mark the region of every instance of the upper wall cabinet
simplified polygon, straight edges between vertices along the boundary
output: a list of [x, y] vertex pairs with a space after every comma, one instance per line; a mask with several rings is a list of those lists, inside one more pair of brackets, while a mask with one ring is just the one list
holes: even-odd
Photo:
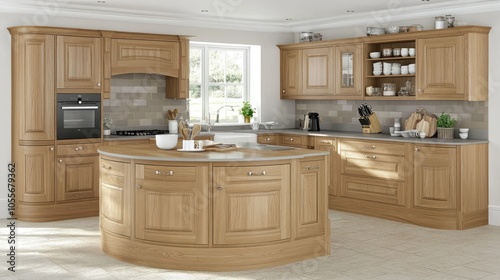
[[57, 48], [56, 52], [57, 62], [57, 88], [58, 92], [62, 92], [82, 90], [100, 93], [101, 85], [101, 71], [102, 65], [101, 38], [69, 36], [57, 36]]
[[[281, 55], [281, 99], [354, 99], [377, 100], [449, 100], [486, 101], [488, 97], [488, 34], [491, 27], [471, 26], [464, 26], [445, 29], [411, 32], [335, 40], [284, 45], [280, 45]], [[385, 49], [414, 49], [415, 53], [402, 55], [401, 52], [387, 56], [370, 58], [370, 52], [381, 52]], [[385, 65], [391, 72], [381, 73], [373, 73], [374, 65]], [[389, 91], [384, 95], [382, 88], [384, 83], [395, 84], [395, 91]], [[415, 66], [416, 71], [392, 71], [393, 67], [398, 70], [399, 66]], [[380, 89], [380, 95], [372, 93], [368, 95], [365, 89], [369, 86]], [[294, 62], [294, 56], [302, 56], [302, 64]], [[335, 50], [331, 61], [328, 57], [330, 48]], [[333, 67], [328, 63], [334, 63]]]

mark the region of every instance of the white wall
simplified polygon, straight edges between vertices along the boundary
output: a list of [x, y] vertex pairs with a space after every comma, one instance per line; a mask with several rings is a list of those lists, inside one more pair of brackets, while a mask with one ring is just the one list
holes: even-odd
[[7, 167], [11, 159], [11, 64], [10, 35], [7, 28], [12, 26], [29, 25], [36, 25], [32, 22], [38, 22], [47, 26], [94, 29], [167, 34], [186, 35], [193, 36], [193, 40], [204, 42], [210, 42], [257, 45], [261, 45], [261, 61], [262, 65], [261, 82], [261, 97], [263, 101], [260, 108], [262, 121], [276, 121], [285, 127], [293, 127], [293, 122], [295, 115], [295, 103], [291, 101], [280, 101], [279, 96], [279, 49], [275, 45], [293, 42], [293, 33], [268, 33], [210, 29], [205, 28], [183, 27], [155, 24], [118, 22], [101, 20], [86, 20], [53, 16], [48, 15], [44, 17], [29, 15], [22, 15], [4, 14], [0, 13], [0, 75], [1, 79], [0, 88], [1, 97], [0, 108], [0, 119], [4, 128], [1, 138], [0, 155], [1, 166], [0, 171], [0, 218], [7, 217]]

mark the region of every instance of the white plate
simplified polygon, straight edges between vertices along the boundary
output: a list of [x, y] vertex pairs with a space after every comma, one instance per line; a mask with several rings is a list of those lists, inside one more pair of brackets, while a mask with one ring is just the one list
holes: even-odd
[[393, 133], [389, 135], [394, 136], [400, 137], [402, 135], [399, 133]]
[[177, 149], [177, 151], [188, 152], [201, 152], [206, 150], [203, 149], [188, 149], [190, 150], [186, 149]]

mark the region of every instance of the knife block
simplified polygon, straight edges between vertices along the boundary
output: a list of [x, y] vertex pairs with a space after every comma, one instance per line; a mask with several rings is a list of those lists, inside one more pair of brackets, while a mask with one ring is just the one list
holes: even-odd
[[380, 133], [381, 131], [381, 127], [377, 116], [375, 112], [373, 112], [368, 118], [370, 124], [368, 125], [362, 125], [362, 132], [365, 133]]

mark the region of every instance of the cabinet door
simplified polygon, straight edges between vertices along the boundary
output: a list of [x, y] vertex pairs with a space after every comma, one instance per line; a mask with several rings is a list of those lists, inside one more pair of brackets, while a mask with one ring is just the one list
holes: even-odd
[[325, 232], [325, 223], [327, 212], [325, 195], [327, 184], [325, 168], [325, 162], [320, 160], [313, 161], [300, 161], [300, 168], [299, 179], [297, 183], [297, 199], [296, 204], [291, 208], [296, 210], [297, 226], [297, 237], [299, 238], [320, 235]]
[[336, 164], [337, 160], [336, 143], [336, 139], [332, 138], [324, 137], [316, 137], [315, 142], [315, 149], [318, 150], [330, 151], [330, 174], [329, 191], [329, 195], [339, 195], [340, 193], [338, 183], [339, 185], [337, 171], [340, 168]]
[[85, 89], [100, 92], [102, 60], [101, 39], [99, 38], [65, 36], [57, 36], [57, 89]]
[[[129, 163], [114, 161], [101, 158], [100, 171], [100, 203], [99, 207], [100, 211], [100, 222], [102, 229], [110, 231], [114, 233], [126, 236], [130, 236], [130, 225], [131, 221], [130, 216], [130, 195], [131, 195], [129, 175], [131, 172]], [[106, 200], [106, 204], [102, 202]]]
[[429, 100], [465, 100], [465, 84], [466, 78], [464, 36], [451, 36], [445, 37], [425, 39], [417, 39], [417, 98]]
[[98, 156], [84, 156], [78, 157], [58, 157], [56, 165], [56, 197], [57, 201], [64, 201], [86, 199], [98, 198], [99, 194], [99, 160]]
[[457, 191], [459, 184], [457, 176], [457, 162], [456, 148], [451, 147], [415, 146], [414, 157], [414, 171], [415, 175], [414, 192], [414, 206], [443, 209], [456, 209], [457, 205]]
[[281, 98], [287, 98], [303, 94], [302, 93], [302, 51], [298, 50], [294, 50], [290, 51], [281, 51], [281, 88], [282, 86], [281, 94]]
[[179, 42], [148, 41], [144, 40], [111, 39], [111, 74], [116, 75], [128, 73], [152, 73], [179, 78]]
[[168, 166], [158, 165], [147, 165], [137, 164], [136, 169], [135, 212], [135, 235], [137, 239], [175, 244], [190, 244], [195, 245], [208, 244], [208, 165], [172, 165]]
[[189, 41], [186, 39], [181, 39], [180, 44], [180, 58], [179, 56], [180, 63], [179, 76], [176, 78], [166, 76], [166, 98], [177, 99], [187, 99], [189, 92], [189, 75], [190, 73], [189, 68], [190, 64], [189, 55]]
[[263, 135], [258, 135], [257, 138], [257, 143], [261, 144], [278, 145], [280, 136], [278, 135], [269, 135], [265, 134]]
[[20, 202], [27, 202], [31, 203], [40, 202], [54, 202], [54, 162], [55, 154], [53, 146], [20, 146], [19, 149], [18, 175], [19, 197]]
[[334, 95], [347, 96], [362, 96], [362, 59], [361, 55], [362, 51], [362, 44], [356, 44], [352, 45], [343, 45], [335, 47], [335, 69], [333, 74], [335, 75], [335, 88]]
[[213, 241], [213, 245], [238, 244], [255, 244], [275, 241], [290, 238], [290, 164], [283, 165], [228, 167], [213, 167]]
[[13, 116], [14, 114], [13, 132], [18, 131], [20, 140], [55, 140], [55, 107], [54, 72], [55, 64], [54, 57], [55, 37], [51, 35], [20, 35], [17, 42], [13, 43], [17, 45], [13, 49], [14, 53], [13, 58], [13, 74], [16, 78], [13, 82]]
[[333, 74], [332, 72], [334, 68], [333, 63], [333, 48], [319, 48], [315, 49], [309, 49], [303, 50], [303, 93], [307, 95], [333, 95]]

